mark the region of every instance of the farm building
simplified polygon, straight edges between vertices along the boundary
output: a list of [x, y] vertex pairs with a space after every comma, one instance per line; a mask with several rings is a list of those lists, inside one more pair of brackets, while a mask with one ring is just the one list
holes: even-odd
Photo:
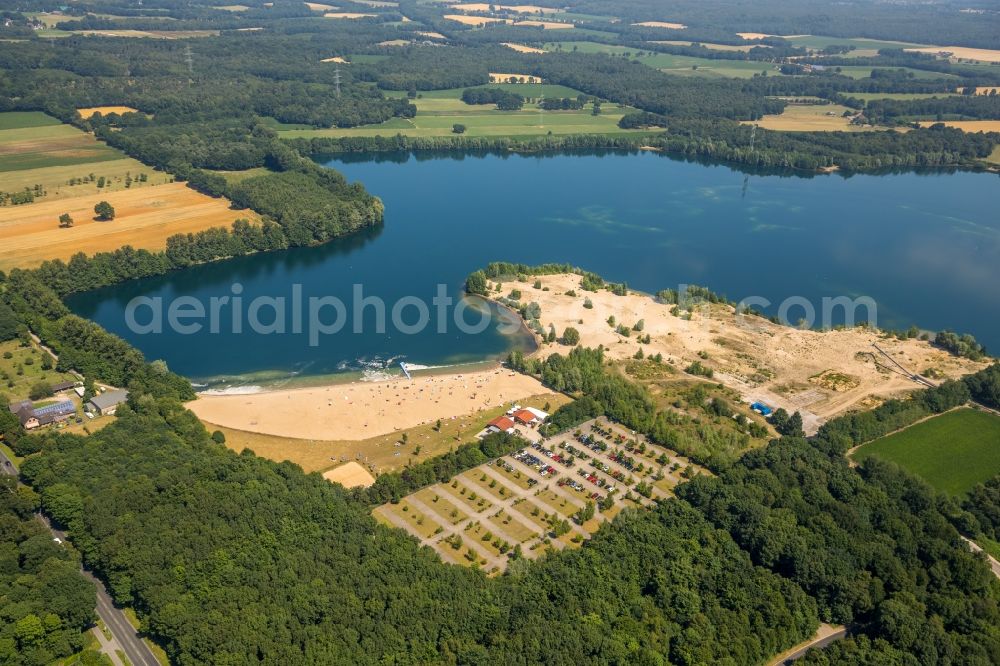
[[30, 430], [53, 423], [65, 420], [75, 414], [76, 408], [72, 401], [66, 400], [36, 409], [31, 401], [23, 401], [11, 405], [11, 409], [18, 417], [19, 421], [24, 428]]
[[58, 393], [76, 388], [76, 382], [72, 381], [67, 381], [55, 384], [51, 387], [53, 392], [54, 393]]
[[127, 401], [129, 394], [127, 390], [118, 389], [120, 390], [109, 391], [93, 397], [87, 404], [88, 411], [100, 415], [112, 415], [116, 413], [117, 406]]

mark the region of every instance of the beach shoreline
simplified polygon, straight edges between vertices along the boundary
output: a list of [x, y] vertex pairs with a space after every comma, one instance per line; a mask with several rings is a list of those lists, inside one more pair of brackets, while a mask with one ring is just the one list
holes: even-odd
[[251, 393], [203, 394], [185, 405], [206, 424], [268, 435], [309, 440], [362, 440], [444, 420], [458, 418], [548, 392], [538, 380], [504, 368], [493, 361], [488, 368], [457, 371], [453, 368], [433, 368], [417, 371], [411, 381], [402, 376], [371, 382], [349, 382], [267, 390]]

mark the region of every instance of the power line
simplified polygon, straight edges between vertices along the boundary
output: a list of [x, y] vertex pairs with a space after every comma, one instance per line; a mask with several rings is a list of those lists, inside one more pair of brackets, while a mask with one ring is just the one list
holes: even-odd
[[189, 78], [193, 78], [193, 53], [189, 44], [185, 46], [184, 59], [186, 63], [188, 70], [189, 74]]
[[335, 92], [338, 99], [341, 95], [341, 74], [339, 64], [335, 67], [334, 78]]

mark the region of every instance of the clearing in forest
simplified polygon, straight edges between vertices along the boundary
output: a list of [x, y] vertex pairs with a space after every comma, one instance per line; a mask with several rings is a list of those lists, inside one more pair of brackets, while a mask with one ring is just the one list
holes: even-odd
[[677, 30], [682, 30], [687, 28], [687, 26], [681, 23], [658, 21], [643, 21], [645, 22], [634, 23], [631, 25], [643, 27], [650, 27]]
[[968, 408], [960, 408], [918, 423], [896, 433], [862, 446], [853, 453], [853, 459], [859, 462], [874, 456], [893, 462], [922, 478], [938, 490], [954, 496], [964, 495], [977, 484], [984, 482], [1000, 473], [1000, 418], [994, 414]]
[[510, 560], [519, 557], [534, 559], [546, 553], [581, 545], [606, 521], [614, 518], [623, 508], [638, 509], [654, 507], [654, 502], [671, 498], [675, 485], [704, 471], [672, 451], [656, 445], [618, 425], [597, 418], [552, 438], [543, 438], [532, 428], [524, 427], [520, 433], [531, 443], [523, 449], [457, 475], [446, 482], [428, 486], [395, 503], [386, 503], [372, 512], [381, 523], [406, 530], [423, 544], [434, 549], [444, 561], [481, 568], [490, 575], [502, 574]]
[[103, 115], [107, 115], [112, 113], [121, 114], [132, 112], [138, 112], [138, 110], [132, 107], [126, 106], [100, 106], [96, 107], [80, 108], [77, 111], [83, 119], [88, 119], [97, 113], [101, 113]]
[[851, 125], [851, 118], [843, 114], [851, 109], [843, 106], [834, 104], [824, 105], [788, 105], [780, 115], [766, 115], [755, 123], [748, 122], [744, 124], [755, 124], [764, 129], [782, 131], [861, 131], [872, 128], [867, 126]]

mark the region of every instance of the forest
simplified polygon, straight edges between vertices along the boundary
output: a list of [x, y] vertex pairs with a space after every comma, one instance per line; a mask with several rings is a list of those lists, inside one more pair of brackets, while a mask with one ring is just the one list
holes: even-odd
[[[62, 658], [81, 652], [84, 646], [82, 632], [93, 623], [96, 598], [94, 585], [83, 577], [74, 553], [68, 546], [55, 543], [48, 528], [34, 516], [43, 498], [27, 486], [19, 486], [13, 476], [0, 476], [0, 663], [12, 666], [44, 666]], [[97, 664], [94, 653], [89, 653], [87, 663]]]

